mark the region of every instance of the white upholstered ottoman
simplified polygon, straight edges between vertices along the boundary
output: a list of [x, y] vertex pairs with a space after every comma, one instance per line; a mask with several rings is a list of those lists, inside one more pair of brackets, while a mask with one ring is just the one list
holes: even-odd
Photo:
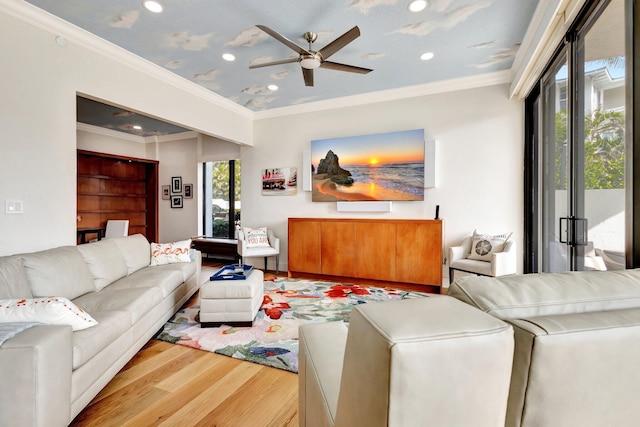
[[263, 302], [264, 290], [264, 276], [261, 270], [254, 269], [245, 280], [225, 280], [209, 281], [200, 287], [200, 311], [199, 318], [202, 327], [215, 327], [223, 324], [231, 326], [252, 326], [255, 317]]

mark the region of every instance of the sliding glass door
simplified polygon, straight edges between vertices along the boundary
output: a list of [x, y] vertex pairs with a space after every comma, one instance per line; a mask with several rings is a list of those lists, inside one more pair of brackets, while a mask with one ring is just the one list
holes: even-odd
[[568, 35], [566, 46], [556, 55], [556, 60], [542, 79], [540, 88], [541, 146], [540, 219], [541, 241], [541, 271], [550, 272], [560, 271], [621, 269], [625, 267], [625, 29], [624, 0], [613, 0], [601, 4], [579, 29]]

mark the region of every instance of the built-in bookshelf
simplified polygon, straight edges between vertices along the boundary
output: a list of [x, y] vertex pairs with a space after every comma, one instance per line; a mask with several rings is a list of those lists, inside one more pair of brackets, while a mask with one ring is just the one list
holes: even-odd
[[158, 231], [158, 161], [141, 159], [87, 151], [78, 149], [77, 156], [77, 230], [98, 229], [104, 230], [107, 219], [126, 219], [130, 221], [129, 234], [144, 234], [149, 241], [157, 241]]

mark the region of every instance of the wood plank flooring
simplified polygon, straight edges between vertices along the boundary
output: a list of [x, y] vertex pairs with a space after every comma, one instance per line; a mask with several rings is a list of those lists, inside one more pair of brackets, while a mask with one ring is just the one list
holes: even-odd
[[[70, 426], [208, 426], [258, 427], [262, 426], [285, 427], [298, 425], [298, 376], [293, 373], [204, 351], [151, 339], [136, 355], [75, 419]], [[205, 281], [223, 264], [206, 261], [203, 266], [201, 279]], [[186, 304], [195, 303], [196, 297]]]
[[[70, 426], [217, 426], [250, 427], [261, 426], [287, 427], [298, 425], [298, 376], [291, 372], [239, 360], [209, 352], [151, 339], [75, 419]], [[203, 268], [203, 277], [208, 278], [220, 265], [208, 263]]]

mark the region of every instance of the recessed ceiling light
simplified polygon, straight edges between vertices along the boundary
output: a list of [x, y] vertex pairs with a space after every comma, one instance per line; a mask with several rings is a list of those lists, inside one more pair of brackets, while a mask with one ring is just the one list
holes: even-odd
[[222, 56], [223, 59], [227, 61], [234, 61], [236, 59], [234, 54], [229, 53], [224, 53]]
[[414, 12], [418, 12], [423, 10], [427, 7], [427, 2], [424, 0], [415, 0], [410, 3], [408, 7], [410, 11]]
[[274, 84], [271, 84], [267, 86], [268, 89], [272, 91], [276, 91], [278, 90], [278, 86]]
[[432, 59], [434, 57], [434, 53], [430, 52], [425, 52], [427, 53], [423, 53], [420, 57], [420, 59], [424, 61]]
[[140, 130], [143, 128], [139, 125], [133, 125], [133, 129]]
[[149, 0], [147, 0], [143, 2], [144, 7], [148, 10], [155, 13], [159, 13], [163, 11], [163, 8], [161, 4], [155, 1]]

